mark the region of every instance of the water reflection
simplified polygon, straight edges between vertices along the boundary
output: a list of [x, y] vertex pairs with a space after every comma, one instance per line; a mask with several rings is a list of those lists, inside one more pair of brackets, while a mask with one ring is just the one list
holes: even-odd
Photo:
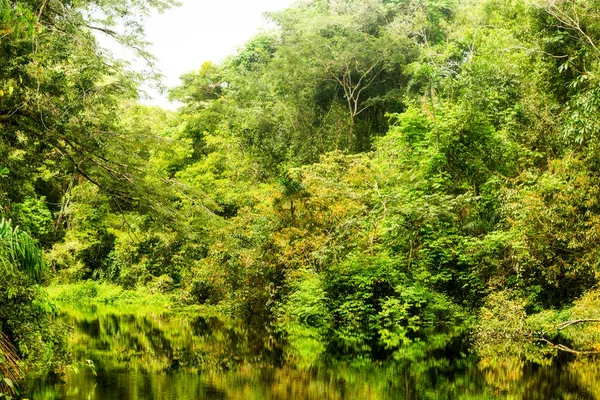
[[464, 342], [454, 343], [446, 351], [406, 361], [379, 365], [324, 364], [301, 367], [292, 362], [294, 351], [268, 330], [244, 325], [213, 316], [168, 315], [139, 311], [126, 313], [106, 307], [68, 311], [62, 318], [74, 330], [71, 340], [72, 352], [76, 363], [68, 370], [63, 384], [38, 381], [30, 382], [27, 390], [31, 399], [179, 399], [408, 399], [600, 399], [600, 368], [594, 360], [560, 357], [543, 365], [523, 362], [520, 358], [500, 357], [479, 358], [469, 353]]

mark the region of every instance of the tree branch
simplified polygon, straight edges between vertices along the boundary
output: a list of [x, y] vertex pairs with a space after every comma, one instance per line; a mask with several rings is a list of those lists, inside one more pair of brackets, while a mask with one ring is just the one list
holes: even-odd
[[561, 344], [555, 344], [544, 338], [539, 338], [536, 340], [538, 340], [547, 344], [557, 349], [558, 350], [569, 353], [578, 355], [595, 354], [600, 354], [600, 351], [581, 351], [575, 350]]
[[94, 26], [86, 24], [82, 25], [90, 29], [99, 31], [108, 35], [116, 39], [117, 39], [119, 35], [116, 31], [106, 28]]
[[47, 0], [44, 0], [39, 10], [37, 18], [39, 21], [45, 8], [47, 3]]
[[558, 330], [562, 330], [572, 325], [577, 324], [586, 323], [590, 323], [594, 322], [596, 323], [600, 323], [600, 319], [577, 319], [579, 320], [574, 320], [566, 321], [560, 324], [555, 328]]
[[557, 4], [558, 0], [549, 0], [546, 8], [547, 12], [558, 20], [565, 28], [569, 28], [574, 30], [581, 34], [589, 44], [593, 47], [596, 52], [600, 52], [592, 39], [581, 27], [580, 20], [578, 15], [576, 11], [574, 11], [576, 17], [571, 17], [568, 13], [560, 8]]

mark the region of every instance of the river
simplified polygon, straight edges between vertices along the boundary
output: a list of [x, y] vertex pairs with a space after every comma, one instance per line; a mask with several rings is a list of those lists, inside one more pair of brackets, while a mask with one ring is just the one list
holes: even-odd
[[91, 400], [166, 399], [188, 400], [195, 399], [415, 399], [600, 399], [600, 368], [595, 360], [565, 356], [539, 363], [526, 362], [518, 358], [502, 357], [492, 360], [483, 359], [469, 351], [468, 344], [459, 343], [433, 357], [411, 361], [374, 363], [364, 362], [342, 362], [323, 359], [310, 363], [302, 362], [292, 348], [273, 333], [261, 327], [251, 327], [217, 315], [158, 313], [141, 309], [118, 309], [108, 306], [89, 306], [64, 311], [61, 318], [72, 331], [70, 342], [73, 361], [65, 370], [63, 381], [34, 379], [26, 383], [25, 392], [30, 399], [87, 399]]

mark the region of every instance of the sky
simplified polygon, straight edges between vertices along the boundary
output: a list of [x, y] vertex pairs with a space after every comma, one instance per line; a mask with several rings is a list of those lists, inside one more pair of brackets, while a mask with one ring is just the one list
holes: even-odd
[[[204, 61], [219, 62], [232, 53], [260, 30], [269, 28], [263, 16], [264, 12], [281, 10], [292, 4], [295, 0], [181, 0], [182, 6], [168, 10], [162, 14], [157, 14], [147, 19], [145, 25], [147, 39], [153, 44], [150, 50], [158, 58], [158, 67], [164, 76], [163, 84], [170, 87], [177, 85], [182, 74], [194, 70], [198, 70]], [[167, 103], [167, 99], [156, 92], [149, 92], [153, 99], [144, 102], [172, 109], [177, 105]]]

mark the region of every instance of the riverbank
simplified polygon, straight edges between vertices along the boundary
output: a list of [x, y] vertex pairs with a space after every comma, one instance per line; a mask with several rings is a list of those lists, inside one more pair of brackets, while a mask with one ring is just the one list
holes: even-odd
[[187, 304], [182, 295], [176, 292], [164, 293], [149, 288], [141, 287], [131, 290], [113, 284], [93, 281], [88, 281], [70, 284], [54, 284], [44, 288], [50, 301], [56, 304], [61, 311], [72, 310], [86, 306], [96, 305], [104, 309], [109, 308], [112, 313], [130, 313], [136, 310], [140, 312], [167, 313], [201, 313], [205, 315], [218, 315], [225, 316], [230, 314], [224, 305], [209, 305]]

